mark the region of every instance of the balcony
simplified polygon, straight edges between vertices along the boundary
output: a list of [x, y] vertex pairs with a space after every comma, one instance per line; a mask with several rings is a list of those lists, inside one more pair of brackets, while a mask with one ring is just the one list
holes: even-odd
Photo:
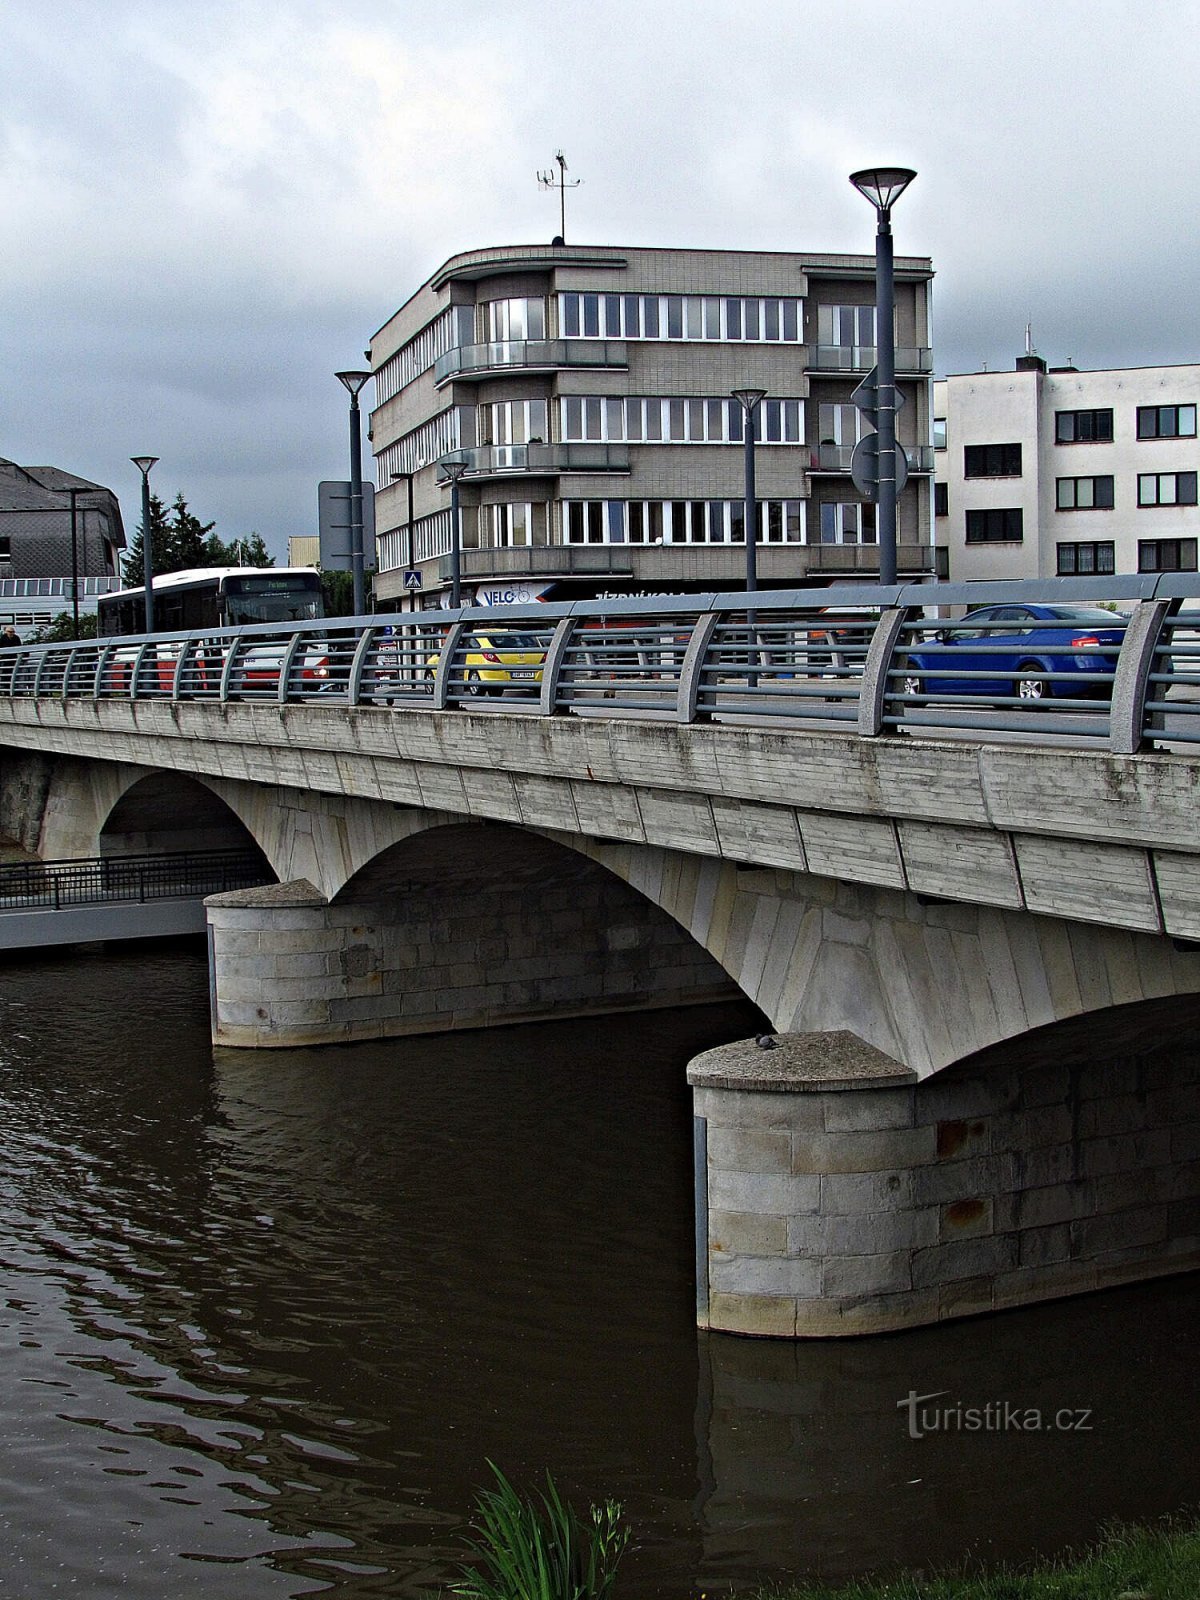
[[555, 475], [566, 473], [629, 473], [629, 451], [627, 445], [596, 442], [572, 443], [533, 443], [476, 447], [453, 452], [453, 459], [466, 460], [467, 468], [464, 481], [501, 477], [514, 474]]
[[[713, 545], [676, 544], [660, 546], [619, 544], [557, 545], [510, 548], [463, 548], [460, 573], [463, 582], [510, 578], [623, 578], [652, 589], [684, 583], [699, 589], [740, 589], [745, 579], [745, 553], [743, 544]], [[839, 575], [877, 579], [879, 562], [876, 545], [758, 544], [759, 581], [778, 586]], [[948, 550], [943, 546], [901, 544], [897, 551], [898, 574], [905, 579], [948, 576]], [[440, 558], [438, 580], [444, 584], [452, 577], [450, 556]]]
[[[867, 373], [876, 365], [877, 353], [875, 347], [864, 347], [820, 344], [808, 347], [807, 366], [811, 370], [833, 373]], [[932, 350], [928, 347], [907, 347], [897, 346], [894, 351], [896, 375], [922, 375], [932, 373]]]
[[440, 387], [452, 380], [480, 381], [499, 371], [513, 374], [537, 371], [572, 369], [625, 369], [628, 365], [626, 342], [622, 340], [561, 338], [536, 340], [516, 340], [457, 346], [439, 357], [434, 366], [435, 386]]
[[[809, 473], [816, 475], [849, 475], [854, 446], [823, 443], [809, 453]], [[905, 447], [910, 475], [931, 473], [934, 467], [933, 448], [926, 445], [911, 445]]]

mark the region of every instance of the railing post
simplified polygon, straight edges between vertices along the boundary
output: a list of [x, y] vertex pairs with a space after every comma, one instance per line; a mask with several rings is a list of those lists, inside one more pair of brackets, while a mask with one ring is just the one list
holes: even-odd
[[679, 724], [693, 723], [699, 717], [698, 701], [704, 668], [713, 634], [720, 618], [717, 612], [707, 612], [698, 618], [692, 630], [685, 652], [678, 685], [676, 719]]
[[578, 617], [569, 616], [559, 619], [549, 645], [543, 665], [539, 701], [539, 715], [544, 716], [554, 716], [557, 706], [559, 681], [567, 649], [578, 626]]
[[896, 608], [882, 610], [868, 648], [859, 695], [857, 731], [860, 737], [875, 737], [883, 732], [884, 714], [889, 691], [889, 674], [902, 628], [912, 613], [912, 608]]
[[363, 630], [353, 655], [347, 688], [348, 705], [359, 706], [360, 698], [361, 680], [367, 655], [374, 637], [379, 630], [374, 625], [368, 625]]
[[114, 644], [110, 642], [101, 648], [98, 654], [92, 694], [93, 700], [99, 700], [102, 696], [102, 691], [105, 679], [107, 667], [115, 648]]
[[[294, 631], [281, 658], [277, 688], [277, 703], [282, 704], [287, 703], [289, 686], [293, 665], [301, 644], [302, 636]], [[226, 698], [224, 682], [222, 688], [222, 699]], [[231, 647], [230, 656], [232, 657], [233, 651]]]
[[448, 703], [448, 691], [452, 666], [461, 639], [466, 627], [465, 623], [458, 621], [450, 625], [442, 644], [434, 680], [433, 691], [432, 710], [446, 710]]
[[1109, 719], [1109, 749], [1113, 754], [1126, 755], [1137, 753], [1143, 746], [1145, 731], [1145, 704], [1147, 684], [1164, 621], [1172, 609], [1178, 609], [1179, 601], [1162, 600], [1138, 601], [1130, 617], [1119, 652], [1115, 668]]

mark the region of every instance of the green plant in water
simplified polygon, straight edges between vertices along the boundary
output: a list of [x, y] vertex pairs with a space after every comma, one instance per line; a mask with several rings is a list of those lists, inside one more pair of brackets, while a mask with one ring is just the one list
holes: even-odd
[[493, 1462], [487, 1461], [498, 1487], [478, 1493], [471, 1529], [477, 1537], [464, 1542], [475, 1561], [462, 1567], [463, 1577], [450, 1588], [465, 1600], [607, 1600], [614, 1585], [617, 1566], [628, 1542], [629, 1532], [621, 1523], [621, 1505], [611, 1500], [591, 1507], [586, 1520], [561, 1498], [548, 1472], [546, 1493], [522, 1498]]

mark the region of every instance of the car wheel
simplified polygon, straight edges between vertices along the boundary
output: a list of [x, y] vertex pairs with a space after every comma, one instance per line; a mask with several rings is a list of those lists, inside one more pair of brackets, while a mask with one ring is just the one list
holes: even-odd
[[924, 694], [923, 681], [919, 676], [908, 675], [903, 680], [903, 695], [908, 696], [920, 696]]
[[423, 692], [432, 695], [434, 691], [435, 675], [433, 671], [426, 671], [423, 678], [422, 683]]
[[465, 692], [471, 696], [481, 696], [487, 692], [480, 679], [478, 672], [468, 670], [465, 680]]
[[[1050, 696], [1053, 686], [1039, 678], [1026, 677], [1017, 679], [1015, 687], [1015, 696], [1024, 701], [1039, 701]], [[1018, 671], [1027, 673], [1043, 671], [1041, 666], [1036, 660], [1019, 663]]]

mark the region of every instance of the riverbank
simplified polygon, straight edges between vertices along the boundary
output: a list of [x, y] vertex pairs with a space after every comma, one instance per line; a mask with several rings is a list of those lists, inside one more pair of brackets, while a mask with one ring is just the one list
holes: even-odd
[[1200, 1594], [1200, 1517], [1147, 1528], [1120, 1528], [1093, 1548], [1023, 1572], [1010, 1568], [987, 1573], [927, 1578], [909, 1576], [882, 1583], [860, 1582], [834, 1587], [805, 1585], [765, 1590], [761, 1600], [1195, 1600]]

